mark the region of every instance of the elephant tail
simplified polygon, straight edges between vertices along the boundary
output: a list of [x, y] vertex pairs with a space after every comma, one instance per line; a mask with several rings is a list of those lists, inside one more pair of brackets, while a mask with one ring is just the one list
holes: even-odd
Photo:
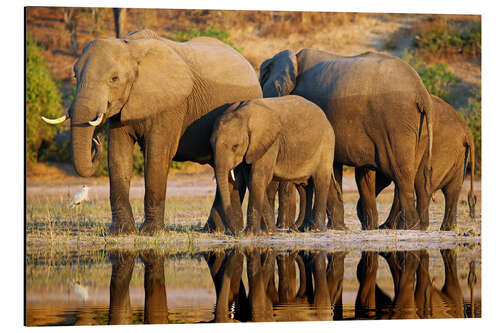
[[425, 116], [426, 121], [426, 125], [428, 136], [427, 147], [427, 151], [425, 164], [424, 168], [425, 188], [427, 195], [431, 197], [432, 191], [432, 158], [433, 136], [433, 115], [434, 115], [431, 98], [429, 94], [426, 95], [429, 97], [424, 99], [426, 100], [417, 102], [417, 106], [421, 114], [419, 133], [418, 139], [419, 141], [423, 128], [423, 121]]
[[467, 132], [465, 146], [466, 144], [466, 149], [464, 163], [464, 179], [465, 179], [468, 161], [469, 159], [471, 172], [470, 181], [470, 190], [468, 195], [469, 214], [471, 218], [475, 218], [475, 206], [477, 202], [477, 198], [474, 192], [474, 185], [475, 163], [475, 157], [474, 144], [473, 137], [469, 129]]

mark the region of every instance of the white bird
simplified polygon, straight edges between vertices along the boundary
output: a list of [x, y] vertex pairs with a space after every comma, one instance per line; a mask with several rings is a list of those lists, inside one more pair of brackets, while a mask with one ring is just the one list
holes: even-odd
[[88, 187], [85, 185], [83, 185], [81, 189], [76, 192], [73, 196], [70, 202], [70, 207], [74, 207], [84, 201], [88, 201]]
[[77, 296], [85, 301], [87, 301], [88, 297], [88, 287], [82, 285], [77, 282], [79, 281], [75, 282], [70, 282], [70, 286], [72, 290]]

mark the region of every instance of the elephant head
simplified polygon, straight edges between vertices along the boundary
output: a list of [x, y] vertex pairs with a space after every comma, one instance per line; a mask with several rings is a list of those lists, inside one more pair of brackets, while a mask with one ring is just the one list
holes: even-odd
[[298, 73], [298, 69], [296, 55], [290, 50], [285, 50], [276, 54], [274, 57], [263, 62], [260, 67], [260, 74], [259, 79], [263, 92], [264, 97], [275, 97], [289, 95], [294, 90]]
[[193, 75], [189, 67], [176, 50], [173, 42], [159, 38], [153, 31], [144, 30], [129, 35], [122, 39], [101, 39], [90, 42], [84, 49], [74, 67], [76, 82], [76, 95], [68, 113], [64, 116], [55, 120], [43, 119], [51, 124], [60, 123], [70, 116], [71, 122], [73, 160], [75, 169], [80, 176], [92, 176], [97, 167], [100, 150], [99, 140], [93, 139], [95, 128], [116, 115], [122, 123], [140, 120], [150, 117], [160, 112], [174, 109], [184, 102], [193, 90]]
[[[229, 173], [233, 174], [232, 170], [244, 161], [248, 164], [252, 164], [260, 158], [278, 138], [279, 130], [279, 119], [275, 113], [258, 102], [262, 100], [255, 100], [253, 101], [233, 106], [224, 113], [216, 123], [210, 140], [215, 157], [215, 171], [216, 179], [222, 200], [223, 209], [227, 225], [232, 229], [234, 225], [234, 217], [231, 208], [228, 180]], [[240, 231], [235, 230], [230, 230], [235, 234]]]

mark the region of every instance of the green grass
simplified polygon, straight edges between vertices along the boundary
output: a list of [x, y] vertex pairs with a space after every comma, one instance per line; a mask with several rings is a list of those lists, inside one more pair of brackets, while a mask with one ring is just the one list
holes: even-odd
[[421, 58], [417, 56], [415, 51], [406, 49], [403, 55], [402, 60], [408, 63], [414, 68], [421, 78], [427, 90], [432, 94], [441, 98], [450, 104], [454, 103], [450, 98], [450, 87], [454, 84], [458, 83], [459, 79], [454, 74], [448, 70], [448, 65], [439, 63], [426, 64]]

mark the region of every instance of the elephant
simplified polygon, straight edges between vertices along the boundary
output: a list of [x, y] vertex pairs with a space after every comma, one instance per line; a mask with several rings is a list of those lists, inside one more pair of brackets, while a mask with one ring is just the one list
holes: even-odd
[[[295, 54], [289, 50], [283, 50], [261, 64], [259, 78], [265, 98], [292, 94], [301, 96], [315, 103], [324, 111], [334, 130], [336, 137], [334, 174], [339, 186], [342, 187], [342, 166], [345, 165], [376, 170], [394, 181], [399, 190], [400, 210], [397, 227], [401, 229], [414, 229], [418, 227], [419, 218], [414, 203], [414, 183], [418, 167], [422, 161], [426, 182], [426, 188], [429, 192], [430, 184], [433, 131], [433, 102], [418, 74], [407, 64], [395, 57], [369, 52], [354, 56], [342, 56], [315, 49], [306, 48]], [[337, 229], [345, 229], [342, 201], [330, 191], [328, 198], [328, 207], [329, 227]]]
[[[110, 234], [132, 234], [137, 232], [129, 199], [133, 146], [136, 141], [141, 145], [145, 162], [145, 196], [144, 201], [145, 219], [139, 231], [144, 234], [154, 234], [165, 230], [164, 221], [165, 199], [169, 166], [176, 152], [179, 159], [189, 159], [195, 162], [208, 163], [213, 159], [209, 138], [215, 117], [207, 115], [213, 111], [217, 112], [235, 102], [263, 97], [256, 73], [247, 60], [231, 47], [213, 38], [201, 37], [181, 43], [162, 38], [150, 30], [142, 30], [131, 34], [122, 39], [96, 39], [86, 46], [74, 67], [76, 82], [76, 95], [67, 115], [54, 120], [43, 118], [48, 122], [54, 124], [71, 118], [71, 142], [74, 168], [80, 176], [89, 177], [95, 172], [102, 149], [99, 138], [93, 138], [95, 129], [109, 120], [109, 138], [108, 157], [112, 219]], [[222, 214], [217, 198], [211, 210]], [[177, 149], [182, 138], [183, 143], [181, 151]]]
[[[334, 181], [334, 186], [340, 194], [340, 189], [333, 179], [332, 171], [335, 141], [334, 132], [323, 112], [313, 103], [298, 96], [284, 96], [284, 97], [257, 99], [244, 102], [227, 110], [216, 122], [210, 140], [215, 157], [215, 173], [223, 204], [224, 217], [229, 221], [234, 221], [230, 203], [227, 179], [232, 169], [245, 162], [248, 177], [249, 197], [246, 233], [255, 234], [261, 232], [261, 217], [267, 232], [276, 231], [273, 210], [265, 196], [267, 188], [273, 179], [290, 181], [302, 185], [307, 185], [309, 197], [312, 197], [312, 187], [314, 187], [315, 198], [314, 203], [314, 219], [311, 230], [325, 231], [326, 204], [330, 182]], [[231, 225], [235, 222], [227, 222]]]
[[[109, 255], [112, 266], [112, 270], [110, 286], [109, 324], [133, 324], [133, 314], [130, 297], [130, 283], [134, 268], [137, 253], [133, 251], [111, 251]], [[152, 250], [147, 250], [139, 255], [145, 266], [144, 277], [144, 290], [145, 294], [144, 313], [144, 324], [160, 324], [168, 323], [168, 312], [166, 291], [164, 267], [165, 256], [157, 253]]]
[[[440, 229], [448, 231], [454, 229], [457, 223], [457, 205], [462, 185], [464, 181], [467, 167], [469, 161], [471, 170], [470, 189], [468, 196], [468, 200], [470, 216], [474, 218], [477, 199], [474, 193], [474, 145], [472, 133], [465, 122], [451, 106], [440, 98], [433, 95], [434, 116], [433, 153], [431, 164], [432, 165], [431, 192], [442, 191], [445, 198], [445, 213]], [[362, 170], [356, 169], [356, 179], [361, 198], [357, 201], [357, 212], [364, 229], [377, 228], [377, 210], [375, 200], [376, 196], [386, 187], [390, 184], [391, 180], [378, 172], [370, 170]], [[415, 181], [415, 189], [417, 200], [417, 209], [420, 219], [420, 230], [426, 230], [429, 225], [429, 212], [430, 197], [425, 190], [425, 182], [424, 167], [420, 164]], [[380, 226], [381, 229], [395, 229], [400, 204], [396, 189], [391, 211], [385, 223]], [[374, 222], [376, 225], [367, 225]]]

